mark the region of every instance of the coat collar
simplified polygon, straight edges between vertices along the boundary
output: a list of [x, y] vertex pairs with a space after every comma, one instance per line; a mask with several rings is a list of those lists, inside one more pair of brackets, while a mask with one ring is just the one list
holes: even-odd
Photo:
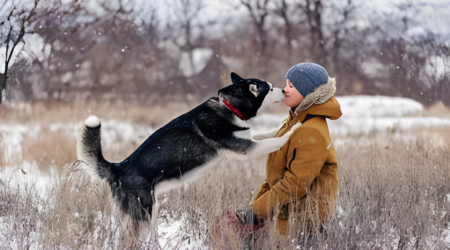
[[340, 110], [340, 106], [336, 99], [333, 97], [336, 91], [336, 80], [333, 78], [329, 78], [328, 82], [318, 87], [311, 93], [305, 96], [303, 100], [295, 109], [290, 109], [290, 115], [287, 121], [295, 120], [295, 122], [299, 122], [303, 123], [308, 115], [317, 116], [321, 116], [326, 117], [333, 120], [339, 118], [342, 114]]
[[340, 109], [340, 106], [335, 97], [331, 97], [329, 100], [322, 104], [314, 104], [307, 109], [302, 111], [298, 113], [292, 110], [292, 108], [289, 112], [289, 115], [288, 122], [293, 120], [296, 122], [294, 123], [299, 122], [303, 123], [308, 115], [318, 116], [322, 116], [328, 118], [332, 120], [335, 120], [342, 116], [342, 113]]

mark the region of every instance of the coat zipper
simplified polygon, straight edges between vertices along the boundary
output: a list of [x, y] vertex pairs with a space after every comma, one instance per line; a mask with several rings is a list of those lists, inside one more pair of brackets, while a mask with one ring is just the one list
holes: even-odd
[[293, 155], [293, 156], [289, 163], [289, 171], [291, 168], [291, 164], [294, 159], [296, 155], [296, 148], [294, 148]]

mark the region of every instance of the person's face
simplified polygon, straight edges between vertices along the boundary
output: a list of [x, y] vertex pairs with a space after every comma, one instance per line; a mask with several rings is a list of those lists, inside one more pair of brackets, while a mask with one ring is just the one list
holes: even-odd
[[293, 108], [297, 107], [302, 101], [304, 98], [300, 93], [293, 85], [289, 80], [290, 79], [286, 79], [286, 87], [282, 90], [284, 90], [284, 94], [285, 98], [284, 101], [284, 105], [288, 107]]

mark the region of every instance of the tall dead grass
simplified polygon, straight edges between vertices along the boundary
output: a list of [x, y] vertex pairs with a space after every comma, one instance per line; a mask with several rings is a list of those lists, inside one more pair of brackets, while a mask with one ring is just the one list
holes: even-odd
[[[445, 147], [438, 148], [421, 144], [409, 145], [396, 143], [386, 148], [375, 145], [366, 147], [348, 146], [339, 150], [339, 171], [340, 187], [334, 215], [325, 227], [323, 233], [315, 232], [306, 239], [300, 223], [291, 225], [289, 236], [277, 237], [273, 224], [269, 225], [268, 233], [254, 242], [256, 249], [334, 249], [443, 249], [448, 248], [442, 237], [449, 221], [450, 203], [450, 150]], [[256, 189], [265, 177], [251, 172], [262, 173], [264, 168], [263, 162], [253, 162], [249, 164], [233, 165], [229, 164], [213, 174], [211, 178], [206, 178], [186, 191], [185, 197], [172, 193], [164, 207], [168, 211], [175, 207], [190, 208], [188, 214], [194, 214], [197, 219], [201, 213], [203, 219], [211, 224], [216, 216], [226, 209], [247, 209], [252, 190]], [[232, 232], [228, 232], [227, 241], [220, 239], [211, 240], [207, 243], [215, 249], [239, 249], [242, 238], [234, 236]], [[198, 224], [195, 218], [188, 226], [194, 231]], [[235, 243], [230, 243], [230, 239], [234, 239]], [[183, 203], [177, 205], [173, 201]]]
[[[174, 190], [169, 193], [161, 195], [160, 227], [164, 227], [167, 222], [181, 221], [182, 225], [177, 237], [164, 245], [159, 245], [154, 238], [148, 244], [125, 236], [127, 228], [122, 226], [111, 205], [109, 188], [103, 182], [91, 182], [82, 172], [74, 171], [68, 164], [59, 179], [49, 189], [41, 190], [31, 183], [16, 184], [3, 179], [0, 185], [0, 237], [2, 249], [114, 249], [179, 249], [183, 247], [219, 249], [241, 249], [243, 242], [243, 236], [235, 234], [232, 228], [222, 227], [220, 236], [210, 237], [218, 217], [226, 210], [248, 209], [250, 202], [264, 178], [264, 159], [245, 162], [224, 161], [185, 190]], [[323, 232], [315, 232], [307, 238], [301, 230], [301, 223], [292, 223], [288, 236], [277, 236], [274, 223], [270, 223], [265, 233], [254, 242], [254, 249], [448, 249], [444, 239], [450, 214], [450, 150], [446, 147], [427, 146], [423, 143], [408, 145], [401, 143], [391, 143], [388, 147], [351, 145], [338, 150], [340, 188], [334, 215], [326, 225]], [[168, 236], [159, 234], [163, 238]]]

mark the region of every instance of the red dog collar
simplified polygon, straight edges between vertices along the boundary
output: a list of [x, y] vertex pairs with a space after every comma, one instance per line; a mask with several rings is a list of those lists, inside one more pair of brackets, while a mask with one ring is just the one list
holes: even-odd
[[222, 101], [228, 109], [229, 109], [234, 113], [241, 119], [245, 121], [246, 120], [240, 111], [236, 108], [224, 98], [222, 98]]

